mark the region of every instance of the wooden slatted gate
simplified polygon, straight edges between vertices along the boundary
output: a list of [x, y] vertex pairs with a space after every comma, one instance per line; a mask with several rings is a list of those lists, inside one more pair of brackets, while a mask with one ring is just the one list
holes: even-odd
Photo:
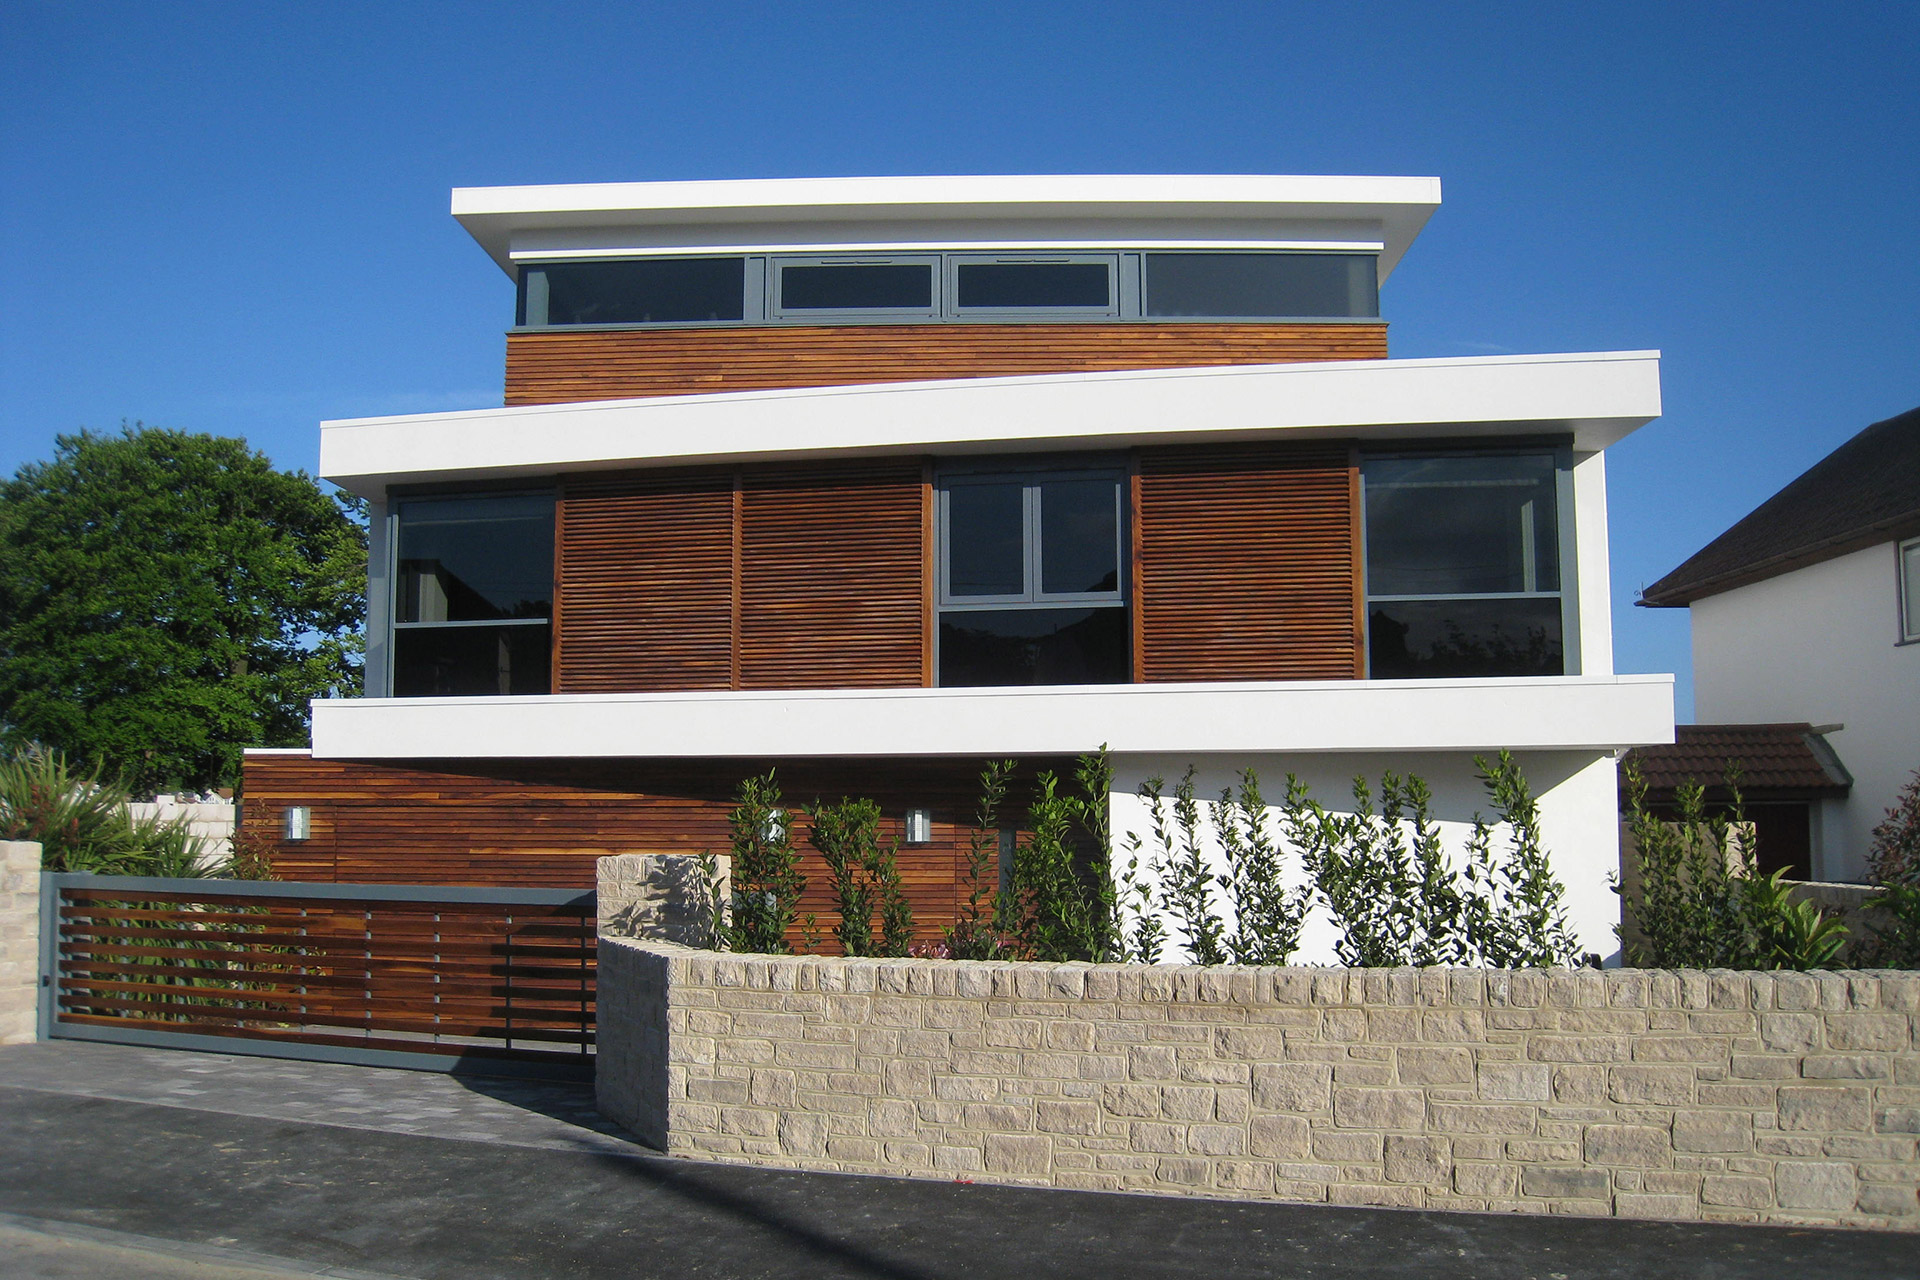
[[594, 1046], [595, 894], [590, 891], [166, 879], [63, 873], [43, 877], [41, 1033], [57, 1037], [448, 1071], [590, 1079]]

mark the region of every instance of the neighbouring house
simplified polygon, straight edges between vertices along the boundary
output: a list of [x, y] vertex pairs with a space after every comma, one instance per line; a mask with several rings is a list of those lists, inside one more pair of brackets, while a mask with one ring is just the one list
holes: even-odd
[[[1811, 734], [1835, 781], [1851, 776], [1851, 789], [1801, 796], [1797, 816], [1773, 815], [1788, 828], [1775, 837], [1805, 850], [1801, 872], [1813, 880], [1862, 880], [1873, 830], [1920, 764], [1920, 408], [1867, 427], [1668, 574], [1642, 591], [1641, 605], [1689, 609], [1697, 727], [1682, 732], [1726, 737], [1724, 756], [1752, 775], [1755, 735]], [[1768, 831], [1759, 831], [1761, 863], [1768, 864]]]
[[[1433, 178], [1072, 176], [821, 179], [458, 189], [452, 212], [518, 288], [502, 409], [323, 423], [321, 474], [372, 504], [367, 697], [315, 703], [312, 751], [251, 751], [245, 761], [246, 822], [273, 836], [281, 875], [314, 880], [591, 885], [596, 854], [725, 848], [731, 794], [744, 776], [774, 767], [789, 804], [863, 794], [882, 803], [923, 932], [952, 920], [963, 882], [980, 768], [1013, 757], [1026, 771], [1003, 821], [1021, 825], [1026, 780], [1105, 743], [1113, 753], [1115, 828], [1141, 830], [1138, 784], [1195, 765], [1204, 795], [1253, 767], [1276, 795], [1291, 771], [1336, 803], [1356, 773], [1418, 772], [1453, 832], [1486, 807], [1472, 757], [1510, 748], [1533, 781], [1576, 926], [1591, 949], [1613, 952], [1616, 753], [1672, 738], [1671, 676], [1616, 676], [1611, 663], [1604, 450], [1660, 413], [1658, 355], [1652, 351], [1390, 360], [1379, 290], [1440, 201]], [[823, 866], [814, 862], [806, 908], [830, 920]]]

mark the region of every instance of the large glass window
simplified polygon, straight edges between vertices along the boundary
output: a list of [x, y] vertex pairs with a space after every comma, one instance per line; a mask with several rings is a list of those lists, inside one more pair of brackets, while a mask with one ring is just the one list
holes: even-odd
[[795, 262], [778, 264], [777, 312], [789, 315], [798, 312], [857, 312], [931, 314], [936, 310], [934, 261]]
[[1130, 678], [1129, 634], [1123, 590], [1121, 475], [1114, 470], [948, 475], [940, 485], [939, 683], [944, 686], [1123, 683]]
[[531, 328], [606, 325], [769, 324], [1197, 319], [1372, 319], [1378, 317], [1377, 255], [1369, 253], [1120, 250], [1090, 252], [1023, 250], [998, 251], [912, 251], [859, 254], [752, 254], [531, 262], [520, 265], [517, 324]]
[[1363, 463], [1369, 672], [1374, 678], [1563, 674], [1565, 670], [1558, 497], [1560, 471], [1553, 452], [1494, 455], [1465, 454], [1369, 458]]
[[1238, 317], [1374, 317], [1378, 315], [1377, 258], [1370, 254], [1353, 254], [1192, 252], [1145, 254], [1142, 314], [1149, 317], [1233, 318]]
[[406, 499], [395, 504], [394, 696], [542, 694], [549, 692], [555, 505], [551, 494], [506, 494]]
[[1055, 311], [1103, 314], [1114, 310], [1114, 259], [1003, 259], [959, 260], [954, 263], [954, 308], [961, 313], [980, 311]]
[[737, 258], [659, 259], [553, 264], [526, 267], [521, 274], [520, 324], [528, 326], [610, 324], [685, 323], [743, 320], [745, 260]]

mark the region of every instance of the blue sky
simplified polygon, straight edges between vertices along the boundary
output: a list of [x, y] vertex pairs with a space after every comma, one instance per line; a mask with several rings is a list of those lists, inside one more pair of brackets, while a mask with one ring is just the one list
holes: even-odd
[[1707, 4], [879, 3], [78, 3], [8, 0], [0, 46], [0, 230], [9, 249], [9, 304], [0, 310], [0, 473], [49, 454], [54, 433], [127, 420], [244, 436], [286, 468], [314, 469], [320, 418], [498, 405], [512, 286], [446, 214], [453, 185], [858, 174], [1086, 172], [1378, 173], [1440, 176], [1446, 201], [1382, 292], [1395, 357], [1661, 348], [1666, 415], [1609, 453], [1617, 650], [1621, 670], [1678, 671], [1689, 712], [1685, 612], [1632, 609], [1633, 595], [1863, 426], [1920, 404], [1920, 96], [1913, 79], [1920, 5]]

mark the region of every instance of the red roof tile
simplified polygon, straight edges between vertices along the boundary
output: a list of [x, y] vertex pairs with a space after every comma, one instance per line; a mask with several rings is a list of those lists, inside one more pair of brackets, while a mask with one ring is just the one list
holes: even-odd
[[1628, 752], [1621, 763], [1636, 765], [1655, 802], [1667, 799], [1684, 782], [1695, 781], [1713, 793], [1722, 792], [1730, 764], [1738, 769], [1737, 783], [1743, 794], [1752, 798], [1810, 798], [1820, 795], [1843, 795], [1850, 789], [1852, 779], [1826, 740], [1807, 724], [1677, 725], [1675, 744], [1640, 747]]

